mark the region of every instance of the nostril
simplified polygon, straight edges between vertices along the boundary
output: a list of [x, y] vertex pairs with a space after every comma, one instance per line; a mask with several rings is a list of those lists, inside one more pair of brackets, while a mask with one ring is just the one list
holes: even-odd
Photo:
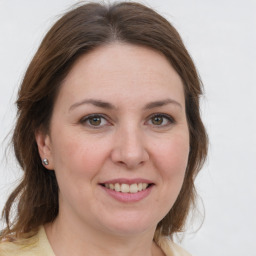
[[111, 153], [111, 158], [114, 163], [120, 165], [120, 166], [124, 166], [128, 169], [134, 169], [144, 164], [149, 158], [148, 154], [144, 148], [142, 147], [139, 148], [135, 145], [132, 147], [131, 143], [127, 142], [127, 145], [123, 145], [116, 147], [115, 147]]

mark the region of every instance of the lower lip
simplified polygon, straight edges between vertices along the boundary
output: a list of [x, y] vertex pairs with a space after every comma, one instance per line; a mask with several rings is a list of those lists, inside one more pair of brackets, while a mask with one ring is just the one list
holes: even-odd
[[136, 193], [126, 193], [118, 192], [114, 190], [109, 189], [103, 186], [101, 186], [104, 191], [106, 191], [108, 195], [109, 195], [115, 199], [121, 202], [127, 202], [125, 203], [132, 202], [137, 202], [142, 200], [147, 197], [150, 193], [152, 189], [153, 185], [150, 186], [150, 187], [146, 189]]

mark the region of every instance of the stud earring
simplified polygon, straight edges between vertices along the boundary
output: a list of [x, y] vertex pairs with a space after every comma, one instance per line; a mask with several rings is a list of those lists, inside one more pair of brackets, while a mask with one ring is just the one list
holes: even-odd
[[49, 162], [47, 158], [44, 158], [42, 161], [43, 164], [45, 165], [49, 165]]

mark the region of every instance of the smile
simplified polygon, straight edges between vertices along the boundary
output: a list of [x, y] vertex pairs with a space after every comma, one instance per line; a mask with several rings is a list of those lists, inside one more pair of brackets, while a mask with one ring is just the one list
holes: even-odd
[[120, 183], [122, 184], [118, 183], [113, 184], [111, 183], [106, 183], [108, 184], [103, 184], [103, 186], [109, 189], [113, 190], [117, 192], [128, 193], [137, 193], [141, 191], [146, 190], [150, 185], [151, 184], [145, 183], [135, 183], [128, 185], [130, 184]]

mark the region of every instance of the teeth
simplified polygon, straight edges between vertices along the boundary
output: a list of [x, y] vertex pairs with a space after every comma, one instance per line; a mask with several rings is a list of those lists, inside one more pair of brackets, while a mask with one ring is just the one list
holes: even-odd
[[121, 190], [120, 184], [118, 183], [116, 183], [115, 186], [114, 190], [118, 192], [122, 191]]
[[127, 193], [136, 193], [146, 189], [148, 186], [148, 184], [146, 183], [140, 183], [136, 184], [136, 183], [130, 185], [126, 184], [122, 184], [117, 183], [113, 184], [104, 184], [105, 187], [118, 192]]
[[142, 190], [145, 190], [147, 188], [147, 184], [146, 183], [142, 183]]
[[138, 188], [137, 184], [131, 184], [130, 187], [130, 193], [137, 193], [138, 192]]
[[121, 184], [121, 192], [126, 193], [130, 192], [129, 189], [130, 191], [129, 186], [128, 184], [127, 184]]

